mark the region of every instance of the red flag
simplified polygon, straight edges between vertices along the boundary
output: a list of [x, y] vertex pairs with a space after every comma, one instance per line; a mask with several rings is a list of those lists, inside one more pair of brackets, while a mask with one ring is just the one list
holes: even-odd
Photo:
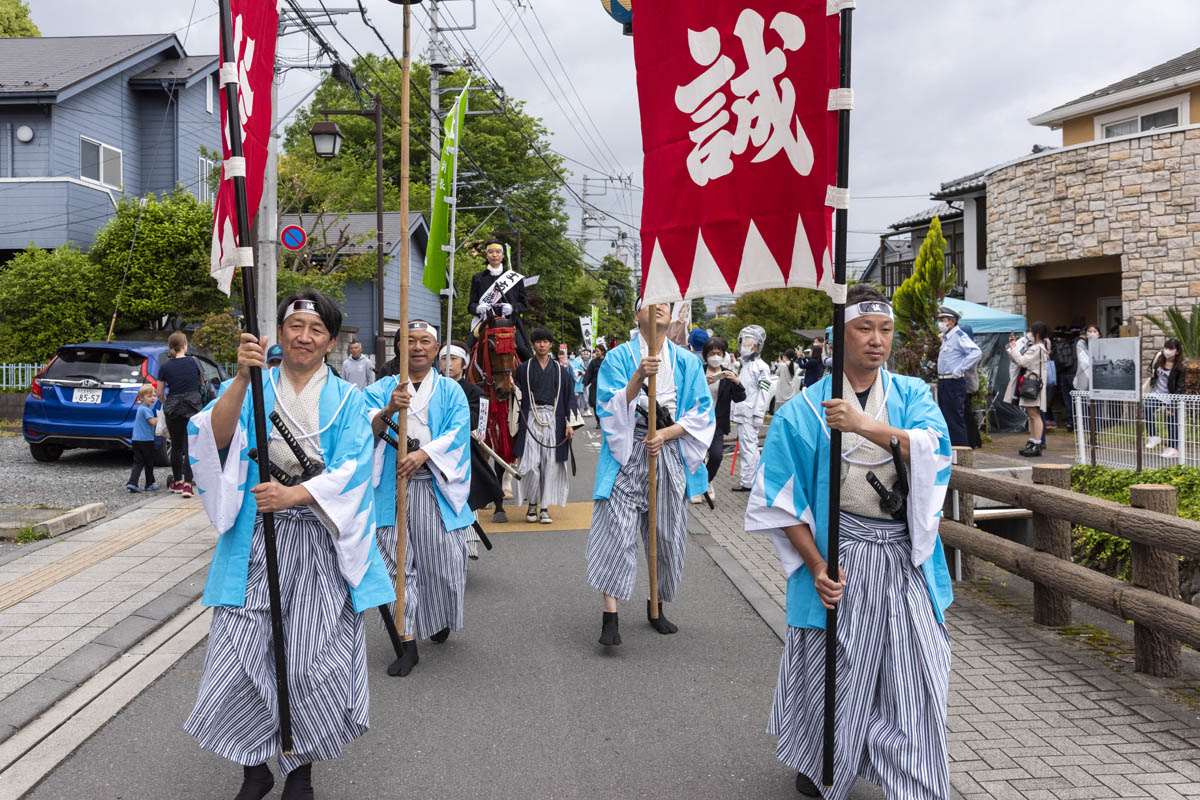
[[[261, 200], [272, 117], [271, 100], [271, 85], [274, 75], [277, 30], [279, 17], [276, 0], [230, 0], [235, 54], [222, 54], [222, 63], [236, 63], [243, 155], [245, 159], [247, 204], [252, 217]], [[239, 266], [235, 253], [238, 244], [248, 247], [249, 231], [238, 232], [233, 182], [226, 173], [231, 155], [229, 119], [224, 84], [219, 82], [221, 125], [224, 133], [222, 146], [225, 162], [216, 198], [209, 270], [224, 293], [229, 294], [234, 271]]]
[[832, 284], [830, 249], [833, 209], [825, 203], [836, 176], [837, 120], [833, 90], [838, 87], [839, 18], [829, 13], [827, 0], [657, 0], [636, 6], [634, 45], [643, 135], [645, 188], [642, 218], [642, 287], [646, 303], [787, 286], [826, 288]]

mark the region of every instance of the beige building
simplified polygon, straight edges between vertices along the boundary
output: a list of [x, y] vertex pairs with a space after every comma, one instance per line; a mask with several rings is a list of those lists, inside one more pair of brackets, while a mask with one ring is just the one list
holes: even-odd
[[1062, 131], [1062, 147], [1045, 150], [988, 170], [986, 180], [988, 304], [1055, 327], [1099, 323], [1107, 336], [1125, 324], [1125, 334], [1143, 336], [1143, 357], [1162, 344], [1163, 334], [1145, 318], [1173, 305], [1190, 307], [1200, 295], [1200, 51], [1196, 50], [1033, 117], [1030, 123]]

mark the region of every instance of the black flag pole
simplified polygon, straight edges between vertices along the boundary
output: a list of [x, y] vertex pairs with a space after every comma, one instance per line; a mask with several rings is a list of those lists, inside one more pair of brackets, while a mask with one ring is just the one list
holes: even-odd
[[[835, 211], [834, 271], [835, 295], [833, 307], [831, 399], [841, 399], [843, 394], [845, 299], [848, 209], [843, 201]], [[823, 760], [822, 781], [825, 788], [833, 787], [834, 778], [837, 623], [837, 606], [827, 611], [826, 630]], [[836, 582], [839, 578], [841, 431], [830, 428], [830, 458], [828, 543], [827, 552], [827, 576]], [[851, 4], [840, 11], [840, 29], [839, 88], [848, 89], [851, 85], [851, 30], [853, 9]], [[838, 111], [838, 141], [836, 175], [836, 187], [841, 190], [848, 189], [848, 164], [850, 121], [850, 110], [844, 107]]]
[[[275, 527], [273, 513], [262, 513], [279, 719], [282, 753], [291, 755], [293, 747], [280, 589]], [[248, 255], [244, 260], [240, 258], [244, 315], [246, 332], [259, 337], [256, 295], [256, 272], [253, 260], [253, 249], [241, 246], [250, 229], [245, 178], [245, 169], [233, 177], [236, 209], [238, 254]], [[237, 54], [233, 39], [230, 0], [219, 0], [222, 65], [221, 75], [227, 110], [228, 137], [232, 159], [243, 159], [237, 73], [227, 76], [224, 64], [236, 64]], [[265, 414], [261, 367], [252, 367], [250, 379], [255, 430], [255, 438], [260, 476], [270, 476], [267, 418]]]

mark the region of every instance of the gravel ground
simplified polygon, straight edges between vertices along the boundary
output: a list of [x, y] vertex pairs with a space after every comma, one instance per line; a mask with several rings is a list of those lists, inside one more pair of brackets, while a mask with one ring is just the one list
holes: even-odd
[[[142, 496], [129, 493], [124, 487], [133, 462], [130, 452], [80, 449], [65, 451], [58, 461], [49, 463], [36, 462], [22, 436], [4, 435], [0, 437], [0, 504], [7, 506], [31, 506], [41, 504], [69, 508], [95, 502], [104, 502], [111, 516]], [[154, 477], [165, 488], [171, 469], [158, 467]], [[0, 545], [0, 555], [10, 551], [15, 545], [4, 543]]]

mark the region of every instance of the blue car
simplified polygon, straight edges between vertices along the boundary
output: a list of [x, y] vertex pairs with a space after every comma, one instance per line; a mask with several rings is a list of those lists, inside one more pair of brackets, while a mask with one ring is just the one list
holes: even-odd
[[[22, 429], [32, 455], [38, 462], [56, 461], [65, 449], [79, 448], [130, 450], [138, 391], [145, 382], [158, 387], [159, 366], [169, 355], [166, 345], [158, 342], [114, 341], [64, 345], [33, 381], [24, 408]], [[216, 387], [227, 377], [223, 368], [207, 357], [189, 350], [200, 366], [204, 379]], [[169, 465], [170, 443], [164, 438], [157, 441], [156, 464], [161, 466]]]

